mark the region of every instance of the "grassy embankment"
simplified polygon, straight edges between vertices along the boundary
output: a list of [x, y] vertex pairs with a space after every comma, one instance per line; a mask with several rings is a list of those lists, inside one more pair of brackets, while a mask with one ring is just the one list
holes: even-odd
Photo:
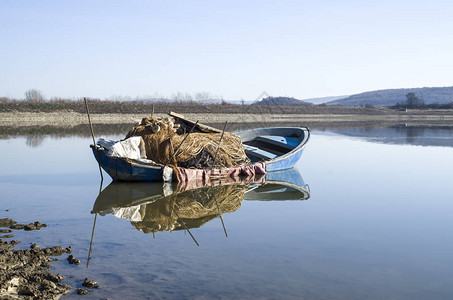
[[[137, 121], [146, 116], [150, 116], [153, 108], [157, 116], [165, 116], [170, 110], [183, 114], [188, 118], [212, 125], [221, 124], [228, 120], [230, 131], [251, 126], [296, 126], [304, 125], [319, 128], [337, 126], [389, 126], [393, 124], [419, 124], [434, 126], [448, 126], [453, 124], [453, 109], [415, 109], [406, 111], [391, 109], [383, 107], [336, 107], [321, 105], [301, 105], [297, 106], [281, 105], [238, 105], [225, 103], [221, 104], [206, 104], [194, 101], [186, 102], [145, 102], [139, 101], [125, 102], [89, 100], [89, 106], [93, 122], [97, 133], [110, 132], [125, 132]], [[60, 100], [56, 101], [30, 102], [0, 99], [0, 125], [3, 135], [26, 133], [37, 134], [43, 134], [54, 132], [57, 127], [62, 135], [80, 132], [85, 135], [86, 130], [87, 118], [83, 101]]]

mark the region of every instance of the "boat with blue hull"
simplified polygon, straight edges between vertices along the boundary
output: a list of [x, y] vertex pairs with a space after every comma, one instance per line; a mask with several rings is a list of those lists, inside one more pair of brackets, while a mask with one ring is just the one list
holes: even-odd
[[234, 133], [239, 136], [245, 148], [245, 152], [252, 162], [255, 162], [264, 160], [266, 164], [266, 171], [268, 172], [289, 169], [293, 168], [299, 160], [310, 137], [310, 131], [308, 127], [273, 127], [269, 128], [264, 128], [252, 129]]
[[[310, 137], [310, 130], [306, 127], [275, 127], [271, 128], [263, 128], [246, 130], [234, 133], [241, 139], [245, 149], [246, 154], [252, 162], [265, 161], [266, 172], [271, 172], [293, 168], [300, 158], [307, 143]], [[95, 157], [100, 166], [111, 176], [113, 180], [126, 181], [163, 181], [162, 176], [164, 165], [151, 162], [152, 161], [109, 156], [107, 151], [110, 151], [98, 143], [96, 147], [91, 145], [92, 150]]]

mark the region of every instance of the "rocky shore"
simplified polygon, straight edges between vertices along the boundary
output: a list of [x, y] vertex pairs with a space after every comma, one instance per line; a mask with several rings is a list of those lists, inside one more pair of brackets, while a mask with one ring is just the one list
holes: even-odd
[[[14, 230], [39, 230], [47, 225], [37, 222], [26, 224], [17, 224], [17, 222], [8, 218], [4, 218], [0, 220], [0, 263], [0, 299], [58, 299], [62, 296], [69, 293], [72, 289], [69, 285], [64, 284], [65, 277], [59, 274], [54, 274], [50, 272], [50, 268], [51, 262], [58, 260], [56, 257], [71, 253], [73, 249], [69, 246], [65, 248], [61, 246], [55, 246], [42, 248], [36, 244], [31, 244], [30, 249], [16, 250], [15, 247], [21, 241], [13, 240], [3, 240], [13, 238]], [[99, 288], [99, 285], [95, 282], [86, 278], [82, 285], [88, 288]], [[76, 294], [83, 295], [87, 293], [88, 289], [78, 289]], [[74, 264], [74, 259], [71, 254], [68, 258], [70, 257]]]

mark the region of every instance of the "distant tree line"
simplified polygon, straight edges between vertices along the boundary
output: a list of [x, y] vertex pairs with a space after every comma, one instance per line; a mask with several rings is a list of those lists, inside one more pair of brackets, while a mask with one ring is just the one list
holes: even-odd
[[391, 107], [399, 109], [401, 108], [420, 109], [452, 109], [453, 107], [453, 102], [444, 104], [440, 104], [436, 103], [427, 104], [425, 103], [423, 98], [421, 98], [417, 97], [415, 93], [411, 92], [410, 92], [406, 94], [406, 100], [402, 102], [399, 102], [395, 105]]
[[[99, 114], [114, 113], [125, 113], [146, 115], [150, 115], [153, 110], [157, 113], [165, 114], [171, 111], [182, 113], [192, 113], [247, 114], [359, 114], [363, 113], [372, 114], [385, 114], [381, 109], [367, 109], [356, 107], [348, 107], [326, 106], [325, 104], [313, 105], [296, 105], [288, 103], [294, 101], [301, 101], [292, 99], [290, 101], [285, 97], [276, 97], [272, 100], [286, 100], [281, 102], [277, 101], [259, 103], [247, 104], [243, 101], [232, 103], [222, 100], [216, 102], [210, 101], [208, 95], [198, 95], [206, 100], [192, 100], [188, 97], [179, 95], [172, 100], [168, 99], [134, 100], [129, 97], [126, 101], [124, 97], [114, 98], [116, 100], [106, 100], [87, 98], [89, 104], [90, 112]], [[83, 99], [67, 99], [55, 97], [46, 100], [43, 93], [37, 90], [31, 90], [26, 92], [25, 99], [12, 99], [5, 97], [0, 97], [0, 112], [54, 112], [59, 111], [85, 113], [85, 108]], [[185, 100], [178, 100], [181, 96]]]
[[335, 100], [328, 103], [328, 105], [339, 105], [352, 107], [368, 104], [376, 106], [387, 106], [402, 105], [407, 94], [412, 93], [422, 99], [427, 104], [445, 104], [449, 105], [453, 100], [453, 86], [451, 87], [427, 87], [421, 88], [399, 89], [392, 89], [372, 91], [352, 95], [345, 98]]

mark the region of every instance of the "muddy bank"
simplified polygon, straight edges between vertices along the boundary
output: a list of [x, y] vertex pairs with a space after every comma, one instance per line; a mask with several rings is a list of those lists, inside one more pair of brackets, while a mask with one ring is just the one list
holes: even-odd
[[[71, 287], [60, 282], [66, 278], [59, 274], [53, 274], [49, 271], [50, 263], [56, 260], [55, 256], [60, 256], [71, 251], [70, 247], [64, 248], [61, 246], [57, 246], [42, 248], [36, 244], [32, 244], [29, 249], [19, 250], [14, 249], [15, 245], [21, 242], [14, 240], [6, 241], [0, 238], [0, 295], [2, 299], [28, 298], [35, 299], [56, 299], [70, 292]], [[3, 232], [14, 233], [14, 230], [38, 230], [47, 225], [39, 222], [35, 222], [30, 224], [18, 224], [13, 220], [6, 218], [0, 220], [0, 227]], [[11, 238], [14, 235], [7, 235]]]
[[[0, 299], [58, 299], [62, 296], [67, 294], [73, 289], [68, 285], [64, 284], [65, 277], [59, 274], [54, 274], [50, 272], [50, 263], [59, 259], [55, 257], [61, 256], [72, 252], [72, 248], [69, 246], [65, 248], [61, 246], [55, 246], [42, 248], [36, 244], [31, 244], [30, 249], [17, 250], [13, 248], [21, 242], [14, 240], [2, 240], [6, 238], [12, 238], [14, 234], [8, 234], [0, 237]], [[0, 233], [14, 233], [14, 230], [39, 230], [47, 225], [37, 222], [28, 224], [17, 224], [17, 222], [8, 218], [0, 219]], [[91, 283], [86, 287], [95, 288], [100, 288], [94, 281], [90, 281]]]

